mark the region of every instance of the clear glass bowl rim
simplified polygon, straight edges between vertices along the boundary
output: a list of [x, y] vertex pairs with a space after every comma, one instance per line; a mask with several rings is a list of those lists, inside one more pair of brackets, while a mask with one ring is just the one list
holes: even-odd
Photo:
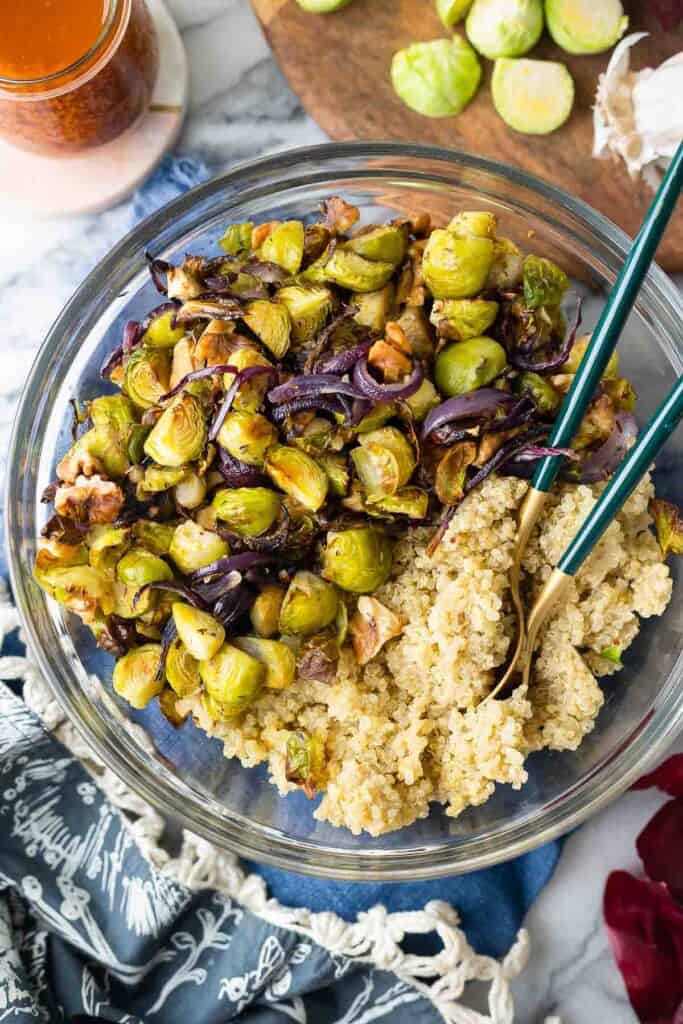
[[[351, 142], [302, 147], [242, 164], [173, 200], [136, 226], [93, 269], [61, 311], [36, 356], [19, 402], [10, 441], [6, 501], [6, 540], [11, 583], [26, 637], [54, 696], [69, 720], [105, 765], [159, 812], [212, 842], [244, 857], [301, 873], [337, 879], [399, 881], [434, 878], [481, 869], [520, 855], [571, 830], [622, 793], [664, 751], [683, 726], [683, 651], [662, 688], [662, 697], [644, 725], [576, 786], [550, 805], [491, 836], [467, 840], [467, 849], [447, 845], [406, 851], [339, 850], [284, 837], [254, 822], [209, 811], [201, 815], [190, 812], [180, 797], [144, 766], [132, 764], [115, 738], [81, 718], [74, 698], [58, 684], [32, 618], [27, 585], [21, 571], [20, 550], [22, 540], [15, 513], [20, 492], [20, 456], [34, 412], [34, 403], [53, 351], [68, 345], [70, 321], [105, 283], [112, 267], [144, 250], [164, 228], [228, 188], [239, 188], [240, 182], [276, 176], [277, 186], [292, 188], [309, 182], [296, 174], [315, 166], [317, 184], [324, 175], [364, 174], [347, 161], [387, 160], [368, 176], [391, 174], [390, 158], [400, 159], [400, 171], [405, 174], [407, 158], [441, 162], [463, 170], [502, 178], [554, 205], [565, 209], [624, 259], [633, 242], [613, 223], [581, 201], [538, 178], [510, 165], [451, 149], [414, 143]], [[651, 266], [646, 282], [656, 298], [683, 322], [683, 300], [671, 281], [657, 265]]]

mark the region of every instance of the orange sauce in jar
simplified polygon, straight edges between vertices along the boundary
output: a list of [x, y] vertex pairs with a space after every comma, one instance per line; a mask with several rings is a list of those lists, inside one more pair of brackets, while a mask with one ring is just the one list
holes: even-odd
[[144, 0], [17, 0], [0, 6], [0, 135], [21, 148], [52, 155], [74, 153], [108, 142], [132, 125], [147, 110], [158, 71], [158, 49], [155, 31]]

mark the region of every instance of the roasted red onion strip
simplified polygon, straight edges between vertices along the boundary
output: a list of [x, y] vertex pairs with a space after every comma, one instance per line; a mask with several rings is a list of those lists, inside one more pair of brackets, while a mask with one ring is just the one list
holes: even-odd
[[360, 399], [364, 397], [363, 393], [354, 385], [333, 374], [301, 374], [268, 391], [268, 398], [272, 405], [277, 405], [310, 395], [338, 395], [343, 394], [356, 399]]
[[446, 425], [457, 421], [476, 419], [486, 415], [492, 417], [502, 406], [511, 406], [520, 401], [510, 394], [493, 388], [481, 388], [462, 395], [458, 395], [448, 399], [429, 412], [424, 421], [422, 429], [422, 439], [426, 438], [434, 432]]
[[207, 610], [207, 604], [187, 585], [179, 581], [164, 581], [166, 580], [148, 583], [138, 589], [133, 598], [133, 607], [135, 607], [143, 593], [150, 589], [157, 589], [175, 593], [182, 597], [187, 603], [200, 610]]
[[113, 350], [105, 360], [100, 369], [100, 376], [104, 379], [109, 379], [111, 373], [116, 367], [122, 363], [124, 358], [138, 345], [143, 333], [142, 325], [138, 321], [132, 320], [128, 320], [124, 327], [122, 343]]
[[316, 371], [323, 374], [337, 374], [342, 375], [350, 371], [359, 360], [367, 354], [373, 343], [373, 338], [369, 338], [343, 351], [328, 354], [319, 358], [315, 365]]
[[239, 375], [241, 371], [233, 365], [229, 364], [217, 364], [192, 371], [187, 374], [168, 392], [161, 397], [160, 402], [164, 402], [175, 396], [189, 383], [225, 373], [230, 373]]
[[265, 375], [274, 376], [277, 372], [275, 368], [270, 366], [252, 366], [238, 372], [227, 391], [210, 429], [209, 436], [210, 442], [215, 440], [234, 400], [235, 396], [241, 385], [254, 376]]
[[424, 378], [424, 369], [420, 363], [416, 362], [407, 380], [391, 384], [384, 384], [377, 381], [370, 372], [367, 357], [363, 357], [354, 365], [353, 378], [354, 383], [361, 393], [361, 397], [369, 398], [374, 401], [385, 401], [405, 399], [417, 392], [421, 385]]
[[218, 446], [218, 462], [216, 467], [225, 481], [235, 487], [269, 486], [269, 479], [254, 466], [243, 462], [230, 455], [226, 450]]
[[209, 564], [191, 573], [189, 578], [196, 582], [216, 575], [223, 575], [233, 572], [243, 573], [248, 569], [258, 565], [272, 564], [274, 556], [251, 551], [236, 555], [227, 556]]
[[598, 448], [587, 456], [583, 464], [580, 478], [582, 483], [593, 483], [605, 480], [615, 472], [627, 454], [638, 433], [637, 421], [631, 413], [625, 412], [619, 412], [615, 417], [614, 427], [608, 439]]
[[167, 295], [167, 285], [166, 276], [168, 271], [172, 269], [172, 264], [166, 261], [157, 258], [153, 258], [150, 253], [146, 251], [144, 255], [148, 263], [148, 267], [151, 279], [158, 292], [164, 295]]
[[582, 321], [582, 299], [578, 297], [574, 322], [565, 339], [559, 351], [553, 357], [535, 362], [518, 348], [510, 353], [509, 360], [515, 368], [540, 374], [558, 371], [568, 359], [575, 341], [577, 331]]

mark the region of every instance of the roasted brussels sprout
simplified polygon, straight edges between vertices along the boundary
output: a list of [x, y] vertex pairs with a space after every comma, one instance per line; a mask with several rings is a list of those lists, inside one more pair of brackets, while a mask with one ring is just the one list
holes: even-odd
[[207, 490], [206, 478], [193, 471], [187, 471], [174, 489], [174, 496], [177, 504], [182, 508], [190, 510], [197, 508], [202, 504], [205, 498]]
[[140, 588], [146, 584], [161, 581], [170, 580], [174, 577], [170, 566], [160, 557], [141, 547], [137, 546], [130, 549], [118, 562], [116, 566], [116, 576], [119, 581], [129, 587]]
[[556, 412], [559, 407], [561, 396], [545, 378], [533, 372], [524, 372], [516, 382], [516, 389], [520, 394], [528, 393], [535, 403], [539, 412], [543, 414], [551, 414]]
[[85, 622], [92, 621], [99, 608], [107, 615], [113, 608], [113, 595], [110, 584], [104, 574], [88, 565], [78, 565], [71, 567], [55, 567], [36, 570], [36, 578], [40, 584], [52, 597], [69, 610], [79, 615]]
[[123, 386], [126, 393], [135, 404], [142, 409], [147, 409], [158, 403], [161, 398], [169, 389], [170, 362], [168, 353], [162, 350], [146, 350], [141, 348], [134, 351], [126, 361]]
[[305, 508], [316, 512], [325, 502], [328, 489], [328, 479], [324, 470], [306, 453], [296, 448], [283, 445], [275, 445], [266, 452], [264, 467], [267, 474], [279, 488]]
[[265, 585], [255, 599], [250, 610], [250, 617], [253, 628], [260, 637], [271, 638], [278, 632], [280, 611], [285, 595], [285, 589], [277, 585]]
[[321, 737], [309, 734], [306, 730], [300, 729], [290, 733], [286, 743], [285, 756], [285, 774], [287, 781], [302, 787], [308, 797], [312, 798], [318, 789], [324, 788], [325, 782], [325, 746]]
[[187, 472], [185, 465], [176, 468], [157, 465], [153, 463], [145, 467], [142, 478], [138, 483], [138, 496], [143, 500], [151, 494], [165, 492], [179, 484]]
[[126, 453], [128, 461], [135, 466], [144, 460], [144, 443], [151, 430], [151, 425], [141, 424], [134, 424], [130, 429], [126, 446]]
[[328, 479], [329, 490], [336, 496], [342, 497], [347, 493], [350, 481], [350, 475], [346, 457], [339, 453], [330, 452], [328, 453], [324, 452], [317, 456], [316, 460], [322, 467]]
[[279, 302], [258, 299], [249, 303], [243, 317], [244, 321], [266, 347], [278, 359], [282, 359], [288, 350], [290, 342], [291, 322], [289, 313], [285, 305]]
[[164, 349], [171, 348], [184, 337], [185, 331], [183, 327], [173, 327], [175, 312], [171, 310], [154, 318], [143, 335], [141, 341], [143, 346], [154, 349]]
[[473, 0], [436, 0], [436, 4], [437, 12], [442, 22], [446, 28], [451, 28], [461, 20], [467, 12]]
[[435, 476], [435, 490], [438, 498], [444, 505], [455, 505], [463, 499], [467, 470], [477, 457], [477, 445], [471, 441], [465, 441], [456, 444], [449, 448], [437, 465]]
[[266, 417], [258, 413], [234, 411], [228, 414], [221, 427], [217, 440], [232, 456], [247, 464], [259, 466], [263, 465], [267, 450], [278, 441], [278, 434], [276, 429]]
[[301, 346], [315, 336], [324, 325], [332, 309], [332, 295], [327, 287], [316, 285], [292, 285], [281, 288], [277, 293], [277, 298], [288, 310], [292, 324], [291, 331], [291, 340], [294, 345]]
[[[270, 384], [269, 376], [264, 373], [242, 382], [234, 398], [232, 408], [237, 411], [248, 412], [256, 412], [262, 407], [264, 398]], [[268, 367], [272, 365], [268, 359], [254, 347], [244, 346], [237, 349], [229, 355], [229, 363], [239, 370], [243, 370], [253, 366], [261, 366]], [[227, 390], [233, 382], [234, 376], [231, 372], [223, 375], [224, 385]]]
[[393, 225], [380, 225], [363, 231], [353, 236], [346, 244], [346, 248], [371, 261], [385, 261], [391, 263], [395, 268], [404, 260], [407, 247], [407, 236], [405, 231], [400, 227]]
[[507, 356], [504, 348], [492, 338], [482, 336], [449, 345], [437, 356], [434, 373], [436, 385], [443, 395], [452, 396], [465, 393], [487, 385], [502, 373], [507, 363]]
[[678, 555], [683, 554], [683, 520], [680, 509], [674, 503], [654, 498], [650, 503], [649, 510], [654, 520], [656, 535], [665, 558], [670, 554]]
[[360, 435], [378, 429], [384, 425], [397, 414], [398, 410], [397, 404], [393, 402], [381, 402], [376, 404], [366, 416], [361, 421], [355, 429], [357, 434]]
[[217, 705], [218, 717], [228, 719], [241, 713], [258, 695], [263, 685], [266, 674], [265, 667], [256, 658], [232, 645], [225, 643], [211, 659], [201, 662], [199, 666], [200, 674], [207, 694]]
[[463, 37], [456, 35], [448, 39], [438, 39], [427, 42], [417, 42], [397, 52], [393, 58], [391, 68], [392, 85], [399, 98], [413, 110], [428, 117], [444, 117], [458, 114], [467, 106], [477, 91], [481, 78], [481, 66], [476, 53]]
[[498, 237], [493, 242], [493, 261], [489, 271], [485, 287], [504, 290], [514, 288], [522, 281], [522, 273], [524, 257], [523, 253], [510, 239]]
[[124, 555], [130, 544], [130, 530], [124, 527], [116, 527], [109, 524], [102, 524], [91, 527], [86, 537], [86, 542], [89, 552], [88, 558], [91, 565], [108, 576], [113, 576], [119, 559]]
[[433, 333], [430, 327], [428, 318], [423, 308], [418, 306], [407, 306], [403, 311], [396, 322], [401, 329], [408, 344], [412, 355], [424, 363], [430, 363], [434, 354], [434, 346]]
[[176, 637], [171, 644], [168, 651], [165, 664], [165, 676], [176, 695], [182, 698], [194, 693], [201, 685], [198, 661], [189, 652], [179, 637]]
[[574, 84], [570, 73], [565, 65], [559, 62], [524, 59], [497, 58], [490, 85], [495, 109], [502, 119], [514, 130], [525, 134], [544, 135], [556, 130], [569, 118], [574, 103]]
[[[561, 372], [572, 374], [577, 372], [591, 339], [591, 335], [584, 335], [576, 340], [572, 348], [566, 361], [561, 368]], [[616, 351], [611, 355], [603, 374], [603, 379], [612, 379], [618, 377], [619, 367], [619, 357]]]
[[225, 629], [218, 620], [208, 613], [181, 602], [175, 602], [172, 606], [172, 614], [178, 635], [188, 653], [199, 662], [205, 661], [212, 658], [219, 651], [225, 639]]
[[359, 436], [360, 447], [352, 450], [351, 457], [358, 475], [368, 495], [372, 497], [383, 497], [393, 494], [409, 480], [416, 465], [415, 454], [411, 445], [397, 427], [388, 426]]
[[493, 261], [493, 242], [487, 238], [459, 238], [448, 231], [438, 229], [432, 232], [425, 248], [422, 267], [425, 281], [434, 298], [455, 299], [472, 297], [483, 289]]
[[226, 522], [230, 530], [243, 537], [255, 537], [267, 532], [276, 520], [280, 509], [280, 498], [274, 491], [264, 487], [245, 487], [230, 489], [222, 489], [216, 492], [212, 501], [212, 507], [217, 517]]
[[228, 555], [229, 551], [229, 544], [216, 533], [203, 528], [192, 519], [187, 519], [174, 528], [168, 554], [181, 572], [188, 574]]
[[430, 316], [431, 322], [438, 327], [445, 321], [447, 325], [446, 336], [456, 340], [464, 341], [482, 335], [495, 322], [499, 309], [499, 305], [496, 301], [480, 299], [463, 299], [459, 300], [435, 300]]
[[404, 487], [395, 493], [373, 501], [370, 511], [385, 513], [390, 516], [397, 515], [405, 515], [411, 519], [420, 520], [426, 518], [429, 507], [429, 496], [427, 492], [417, 487]]
[[253, 222], [248, 221], [229, 226], [218, 244], [229, 256], [242, 256], [247, 255], [250, 249], [252, 233], [254, 226]]
[[559, 306], [569, 286], [569, 281], [565, 272], [549, 259], [532, 255], [525, 257], [523, 265], [523, 284], [525, 305], [530, 309], [537, 309], [541, 307], [551, 308]]
[[448, 226], [447, 230], [460, 238], [477, 237], [494, 239], [496, 234], [497, 220], [495, 215], [487, 211], [462, 211], [453, 217]]
[[181, 711], [179, 710], [180, 700], [172, 688], [165, 686], [159, 695], [158, 699], [159, 709], [166, 720], [175, 728], [179, 728], [184, 722], [190, 713], [189, 709]]
[[264, 686], [269, 689], [283, 690], [290, 686], [294, 681], [296, 670], [296, 661], [294, 653], [285, 643], [275, 640], [249, 636], [234, 639], [233, 643], [236, 647], [250, 655], [262, 664], [265, 669]]
[[339, 600], [337, 592], [334, 587], [312, 572], [301, 570], [295, 574], [286, 592], [280, 612], [279, 628], [282, 634], [311, 635], [325, 628], [333, 622], [337, 613]]
[[142, 709], [156, 696], [160, 693], [164, 685], [163, 678], [157, 678], [157, 674], [161, 655], [161, 645], [154, 643], [149, 643], [133, 649], [117, 661], [113, 673], [113, 685], [115, 691], [136, 709]]
[[391, 572], [392, 562], [392, 542], [380, 529], [368, 526], [328, 532], [323, 561], [323, 576], [344, 590], [356, 593], [370, 593], [387, 581]]
[[626, 30], [629, 18], [625, 16], [621, 0], [600, 0], [599, 4], [591, 0], [545, 0], [545, 14], [549, 32], [556, 44], [570, 54], [590, 54], [603, 52], [616, 44]]
[[359, 665], [365, 665], [378, 653], [387, 642], [401, 635], [405, 624], [403, 619], [375, 598], [362, 596], [358, 599], [357, 610], [350, 622], [350, 630], [354, 652]]
[[279, 264], [292, 275], [297, 273], [301, 265], [304, 249], [304, 228], [302, 222], [294, 220], [281, 223], [271, 232], [264, 242], [261, 248], [261, 254], [264, 259]]
[[376, 291], [386, 285], [394, 272], [395, 267], [393, 263], [385, 260], [373, 260], [365, 258], [349, 248], [343, 247], [338, 247], [327, 263], [325, 269], [327, 278], [340, 286], [359, 293]]
[[377, 291], [355, 293], [352, 301], [358, 308], [355, 318], [357, 322], [374, 330], [382, 331], [393, 310], [395, 291], [394, 285], [390, 282]]
[[425, 377], [420, 386], [417, 392], [405, 399], [405, 404], [408, 408], [413, 420], [418, 423], [422, 421], [430, 410], [440, 403], [441, 399], [434, 385], [430, 379]]
[[157, 421], [145, 442], [144, 449], [147, 455], [162, 466], [179, 467], [199, 457], [203, 450], [208, 435], [201, 405], [193, 396], [184, 393], [173, 399]]
[[124, 429], [136, 423], [137, 419], [134, 406], [126, 395], [119, 394], [98, 397], [89, 403], [88, 410], [94, 427], [109, 427], [113, 425]]
[[534, 47], [542, 34], [544, 22], [542, 0], [474, 0], [467, 16], [466, 31], [468, 38], [478, 52], [490, 59], [520, 57]]

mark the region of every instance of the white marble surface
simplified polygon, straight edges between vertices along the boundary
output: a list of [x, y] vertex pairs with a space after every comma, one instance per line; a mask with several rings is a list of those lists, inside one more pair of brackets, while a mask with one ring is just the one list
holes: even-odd
[[[549, 1013], [559, 1014], [565, 1024], [633, 1024], [634, 1019], [608, 948], [601, 918], [601, 894], [607, 873], [613, 866], [637, 869], [634, 838], [659, 802], [652, 794], [634, 793], [625, 796], [568, 839], [557, 874], [533, 908], [528, 920], [532, 941], [532, 964], [516, 986], [519, 1024], [537, 1024]], [[304, 114], [272, 60], [246, 0], [168, 0], [181, 28], [190, 59], [191, 77], [190, 113], [180, 145], [182, 151], [203, 158], [213, 171], [267, 152], [324, 140], [323, 134]], [[130, 226], [129, 215], [123, 206], [98, 215], [51, 222], [28, 223], [24, 217], [4, 222], [0, 260], [0, 345], [3, 356], [0, 384], [0, 459], [5, 458], [7, 433], [18, 393], [40, 340], [64, 301], [89, 269]]]

